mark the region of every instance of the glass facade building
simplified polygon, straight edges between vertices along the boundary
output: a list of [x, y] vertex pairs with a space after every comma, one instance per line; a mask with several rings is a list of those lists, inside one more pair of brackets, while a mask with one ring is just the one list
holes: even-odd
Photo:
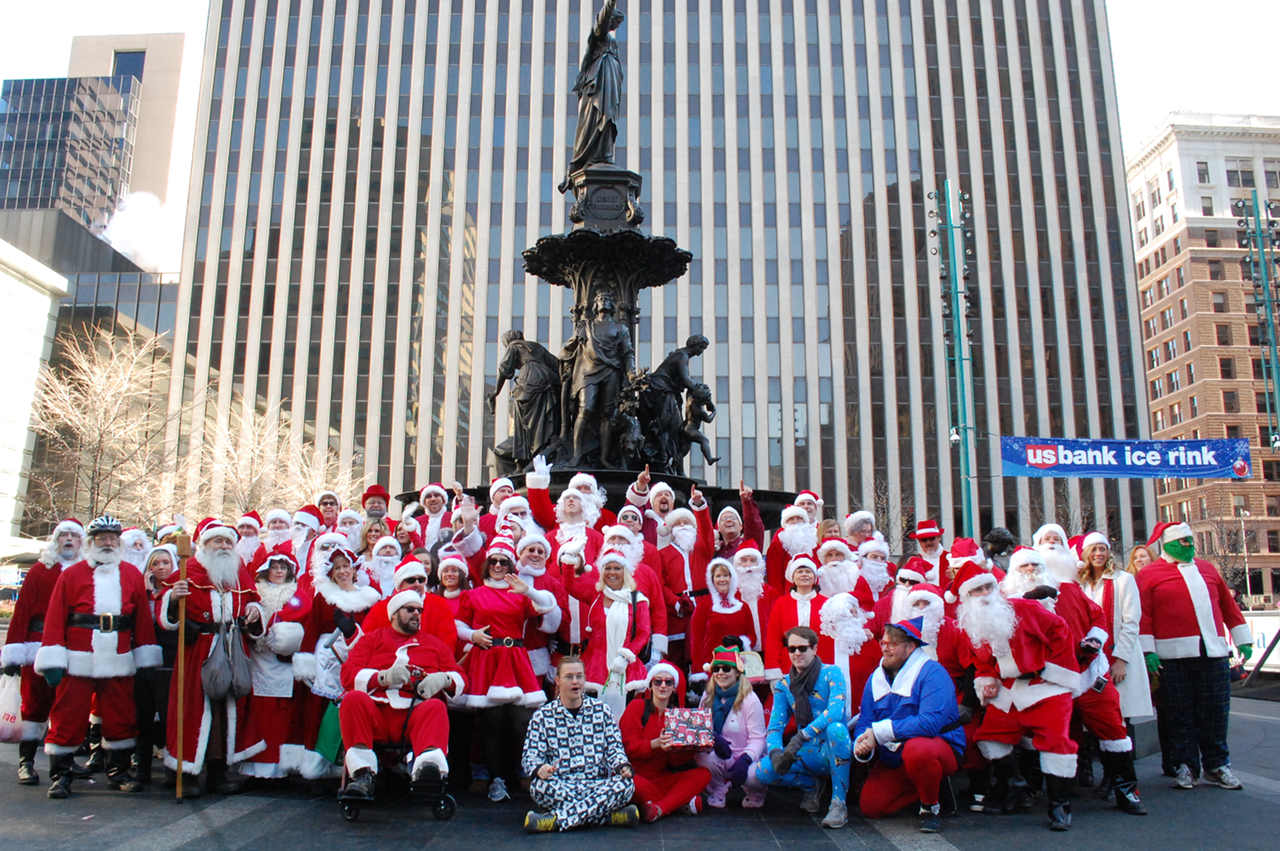
[[[687, 277], [643, 296], [637, 365], [655, 365], [690, 334], [704, 333], [714, 345], [693, 365], [721, 408], [713, 427], [717, 468], [692, 458], [689, 472], [721, 486], [819, 490], [838, 515], [857, 505], [876, 509], [886, 527], [928, 516], [955, 532], [959, 513], [957, 460], [949, 444], [939, 268], [931, 247], [928, 193], [950, 178], [972, 197], [971, 277], [978, 290], [974, 356], [980, 522], [1028, 532], [1046, 516], [1104, 527], [1127, 542], [1146, 530], [1153, 502], [1148, 485], [1113, 481], [1032, 482], [1000, 478], [998, 434], [1135, 437], [1148, 434], [1136, 352], [1137, 319], [1104, 0], [628, 0], [620, 35], [626, 80], [618, 160], [645, 177], [646, 229], [674, 238], [696, 256]], [[542, 235], [566, 230], [568, 205], [556, 190], [570, 152], [577, 118], [573, 81], [596, 10], [588, 0], [213, 0], [210, 15], [175, 343], [188, 357], [187, 389], [203, 407], [183, 436], [198, 442], [204, 420], [226, 417], [238, 398], [281, 404], [299, 441], [310, 435], [396, 492], [434, 481], [486, 481], [486, 450], [508, 432], [506, 398], [490, 416], [482, 405], [500, 358], [499, 334], [513, 326], [557, 352], [569, 333], [565, 292], [525, 275], [519, 253]]]
[[0, 210], [62, 210], [99, 234], [128, 191], [138, 113], [140, 82], [131, 76], [6, 80], [0, 87]]

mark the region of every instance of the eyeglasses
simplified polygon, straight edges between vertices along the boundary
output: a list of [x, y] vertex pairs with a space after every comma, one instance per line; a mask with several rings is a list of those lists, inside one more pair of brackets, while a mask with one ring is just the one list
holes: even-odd
[[733, 666], [726, 664], [718, 664], [711, 667], [710, 671], [714, 674], [716, 673], [729, 672], [736, 670]]
[[675, 680], [668, 677], [658, 677], [651, 680], [651, 685], [657, 687], [675, 687]]
[[803, 653], [813, 649], [811, 645], [788, 645], [788, 652], [793, 655], [799, 653]]

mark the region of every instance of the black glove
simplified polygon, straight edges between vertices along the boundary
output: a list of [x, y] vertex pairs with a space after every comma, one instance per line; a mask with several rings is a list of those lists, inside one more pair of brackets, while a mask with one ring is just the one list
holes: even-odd
[[21, 665], [7, 665], [3, 667], [3, 675], [8, 676], [19, 676], [21, 671]]
[[784, 751], [785, 754], [793, 761], [797, 758], [800, 750], [808, 740], [807, 735], [802, 731], [798, 731], [796, 735], [789, 741]]
[[770, 752], [770, 759], [775, 772], [780, 776], [787, 774], [790, 770], [794, 762], [794, 757], [787, 755], [786, 751], [782, 749], [776, 749]]
[[41, 672], [51, 688], [56, 688], [62, 680], [67, 671], [63, 668], [51, 668]]
[[334, 621], [335, 625], [342, 633], [344, 637], [349, 640], [354, 636], [357, 630], [357, 625], [353, 616], [339, 609], [334, 609]]
[[1033, 600], [1040, 600], [1048, 598], [1056, 599], [1058, 595], [1057, 590], [1050, 586], [1041, 585], [1034, 588], [1027, 592], [1023, 595], [1024, 599]]
[[722, 759], [727, 759], [731, 757], [732, 753], [732, 749], [730, 744], [724, 736], [720, 735], [716, 735], [714, 741], [713, 751], [716, 756]]
[[732, 766], [729, 773], [731, 784], [738, 786], [743, 786], [747, 782], [749, 767], [752, 761], [750, 756], [745, 753], [738, 757]]

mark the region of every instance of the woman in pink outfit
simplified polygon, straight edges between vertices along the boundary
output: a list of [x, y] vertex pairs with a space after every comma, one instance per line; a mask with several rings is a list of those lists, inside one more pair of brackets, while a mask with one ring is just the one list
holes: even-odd
[[743, 808], [758, 808], [763, 806], [768, 788], [756, 780], [749, 767], [762, 757], [766, 744], [766, 721], [763, 707], [744, 674], [744, 665], [738, 648], [721, 646], [715, 648], [707, 668], [711, 678], [699, 707], [711, 710], [715, 737], [713, 751], [699, 754], [697, 764], [709, 770], [712, 778], [706, 790], [707, 806], [724, 809], [728, 791], [733, 786], [742, 786], [744, 793]]

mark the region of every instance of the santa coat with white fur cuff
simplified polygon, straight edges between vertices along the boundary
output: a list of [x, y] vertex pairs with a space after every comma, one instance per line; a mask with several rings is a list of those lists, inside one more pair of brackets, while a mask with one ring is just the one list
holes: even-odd
[[466, 683], [463, 673], [453, 656], [452, 649], [433, 635], [420, 631], [413, 635], [402, 634], [389, 626], [367, 633], [353, 646], [341, 671], [341, 682], [346, 691], [364, 691], [375, 701], [387, 704], [394, 709], [409, 709], [420, 699], [411, 685], [392, 689], [383, 688], [378, 681], [378, 673], [398, 664], [419, 668], [426, 673], [446, 672], [450, 675], [451, 685], [440, 697], [457, 696], [464, 692]]
[[[818, 656], [825, 664], [834, 664], [834, 641], [828, 636], [823, 634], [821, 627], [821, 609], [827, 598], [815, 592], [810, 600], [802, 601], [797, 599], [796, 592], [792, 591], [778, 598], [771, 611], [764, 644], [764, 659], [767, 679], [771, 681], [779, 679], [790, 671], [790, 657], [787, 651], [785, 634], [791, 628], [802, 625], [807, 626], [819, 634]], [[806, 611], [808, 616], [801, 617]]]
[[659, 549], [659, 556], [662, 562], [662, 577], [667, 613], [667, 633], [670, 640], [689, 639], [685, 653], [697, 637], [689, 635], [692, 610], [676, 614], [676, 604], [681, 595], [687, 593], [696, 601], [707, 595], [707, 566], [714, 556], [715, 540], [709, 505], [704, 503], [701, 508], [693, 510], [697, 533], [693, 549], [686, 553], [673, 543], [669, 546]]
[[[1095, 640], [1104, 647], [1109, 636], [1102, 609], [1085, 595], [1082, 589], [1075, 582], [1063, 582], [1060, 586], [1053, 612], [1063, 618], [1071, 633], [1073, 646], [1078, 648], [1081, 642], [1088, 639]], [[1099, 652], [1086, 670], [1082, 671], [1080, 685], [1073, 696], [1077, 697], [1092, 686], [1100, 677], [1105, 677], [1109, 669], [1105, 653]]]
[[465, 660], [465, 678], [467, 683], [464, 705], [475, 708], [483, 708], [512, 703], [522, 706], [537, 707], [546, 700], [526, 647], [520, 646], [504, 646], [503, 639], [523, 639], [526, 626], [558, 608], [553, 593], [530, 587], [525, 595], [486, 583], [463, 596], [457, 615], [457, 620], [473, 630], [487, 627], [493, 643], [488, 649], [473, 648]]
[[635, 602], [631, 605], [615, 602], [606, 608], [604, 594], [600, 593], [586, 610], [584, 617], [587, 625], [584, 635], [588, 642], [581, 655], [588, 690], [600, 694], [609, 679], [614, 658], [609, 656], [609, 634], [608, 613], [613, 607], [622, 606], [627, 610], [622, 642], [617, 653], [627, 664], [623, 679], [626, 692], [641, 691], [645, 688], [646, 666], [638, 657], [651, 638], [650, 603], [643, 595], [633, 591]]
[[32, 666], [43, 639], [43, 621], [56, 584], [64, 568], [60, 563], [50, 566], [38, 560], [28, 571], [21, 586], [12, 616], [9, 621], [5, 644], [0, 654], [0, 665], [7, 666], [16, 665], [27, 667]]
[[[164, 760], [167, 768], [177, 770], [178, 736], [182, 737], [182, 771], [187, 774], [199, 774], [204, 766], [213, 721], [211, 701], [204, 694], [201, 670], [221, 635], [187, 629], [187, 647], [178, 647], [178, 652], [185, 654], [183, 690], [184, 726], [180, 731], [177, 725], [179, 688], [176, 682], [170, 688], [167, 721], [167, 745]], [[200, 624], [228, 624], [246, 614], [250, 606], [258, 606], [257, 591], [242, 571], [236, 584], [225, 590], [215, 587], [206, 569], [195, 556], [187, 560], [187, 581], [191, 593], [186, 598], [186, 620]], [[266, 748], [263, 740], [249, 741], [244, 726], [247, 698], [234, 699], [228, 696], [220, 703], [226, 714], [225, 737], [226, 761], [235, 765]], [[168, 615], [173, 585], [180, 575], [175, 571], [167, 581], [159, 608], [161, 628], [175, 631], [179, 625]], [[232, 631], [233, 640], [246, 641], [242, 631]], [[173, 677], [178, 676], [176, 664]]]
[[[975, 689], [980, 696], [984, 685], [995, 682], [1000, 686], [996, 697], [989, 704], [1007, 713], [1012, 706], [1021, 712], [1055, 695], [1071, 695], [1080, 684], [1080, 674], [1076, 661], [1071, 633], [1064, 619], [1049, 611], [1037, 600], [1011, 599], [1017, 620], [1008, 655], [996, 657], [987, 643], [975, 650], [970, 640], [961, 643], [961, 660], [967, 666], [971, 664], [975, 666]], [[1034, 675], [1027, 679], [1019, 679], [1025, 674]]]
[[308, 760], [297, 718], [309, 693], [308, 685], [300, 680], [315, 676], [315, 656], [298, 652], [305, 639], [305, 622], [309, 617], [311, 601], [296, 592], [288, 593], [292, 584], [274, 585], [264, 582], [259, 584], [259, 592], [267, 596], [261, 602], [265, 615], [266, 632], [254, 641], [251, 662], [253, 666], [253, 692], [247, 697], [243, 739], [250, 741], [262, 740], [266, 748], [240, 764], [239, 770], [243, 775], [261, 778], [280, 778], [302, 770]]
[[[34, 669], [37, 674], [60, 668], [71, 676], [90, 678], [132, 677], [138, 668], [159, 667], [162, 661], [161, 649], [156, 643], [151, 611], [143, 577], [136, 567], [126, 562], [95, 567], [83, 560], [63, 570], [54, 587], [46, 612], [41, 648], [35, 652]], [[134, 619], [133, 628], [112, 632], [68, 626], [68, 618], [74, 614], [128, 616]]]
[[1209, 658], [1227, 657], [1229, 649], [1223, 635], [1228, 628], [1234, 645], [1252, 644], [1253, 638], [1229, 588], [1217, 570], [1209, 563], [1198, 559], [1192, 564], [1177, 565], [1162, 559], [1141, 568], [1137, 577], [1141, 608], [1140, 641], [1143, 652], [1154, 652], [1163, 659], [1199, 657], [1201, 641]]

